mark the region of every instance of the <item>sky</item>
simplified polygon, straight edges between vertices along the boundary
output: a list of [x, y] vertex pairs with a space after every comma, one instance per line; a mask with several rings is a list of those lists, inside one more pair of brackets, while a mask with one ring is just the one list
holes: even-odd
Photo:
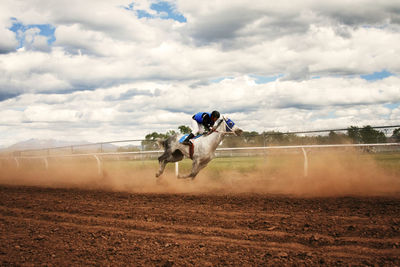
[[200, 111], [210, 112], [216, 110], [229, 117], [244, 131], [292, 131], [387, 125], [400, 125], [400, 0], [329, 0], [325, 1], [313, 0], [248, 1], [238, 0], [169, 0], [165, 1], [147, 0], [130, 1], [118, 0], [67, 0], [2, 0], [0, 4], [0, 148], [31, 138], [97, 142], [143, 138], [147, 133], [175, 130], [181, 125], [190, 125], [191, 116]]

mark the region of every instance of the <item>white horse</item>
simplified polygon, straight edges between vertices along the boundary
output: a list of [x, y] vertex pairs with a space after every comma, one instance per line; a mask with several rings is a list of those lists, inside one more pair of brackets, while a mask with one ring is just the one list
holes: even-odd
[[197, 138], [190, 140], [193, 143], [191, 155], [191, 147], [180, 143], [180, 141], [184, 134], [176, 134], [164, 140], [157, 140], [160, 147], [164, 148], [164, 153], [158, 158], [159, 162], [159, 171], [155, 174], [158, 178], [164, 171], [166, 164], [170, 162], [177, 162], [182, 160], [185, 156], [193, 160], [191, 172], [187, 175], [179, 175], [178, 178], [190, 178], [194, 179], [201, 169], [203, 169], [215, 156], [215, 151], [223, 139], [226, 134], [231, 134], [240, 135], [243, 131], [235, 125], [233, 121], [227, 118], [223, 117], [215, 121], [215, 125], [209, 133]]

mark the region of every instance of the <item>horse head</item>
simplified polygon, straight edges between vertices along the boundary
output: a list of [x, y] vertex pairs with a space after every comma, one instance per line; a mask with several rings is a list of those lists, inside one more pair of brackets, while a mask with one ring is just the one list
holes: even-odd
[[217, 132], [220, 132], [226, 134], [233, 134], [239, 136], [242, 134], [243, 130], [238, 127], [232, 120], [226, 117], [222, 116], [223, 117], [216, 121], [216, 125], [217, 125], [215, 128]]

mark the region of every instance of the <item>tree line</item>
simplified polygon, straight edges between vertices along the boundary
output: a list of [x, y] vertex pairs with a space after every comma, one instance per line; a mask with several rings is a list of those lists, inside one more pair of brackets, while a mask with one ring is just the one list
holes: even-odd
[[[335, 144], [362, 144], [377, 143], [400, 142], [400, 128], [395, 129], [391, 135], [387, 136], [383, 131], [377, 130], [373, 127], [368, 125], [363, 127], [349, 126], [346, 131], [331, 131], [326, 135], [311, 135], [287, 133], [276, 131], [265, 131], [260, 133], [255, 131], [244, 131], [241, 136], [226, 136], [220, 147], [235, 147], [258, 146], [294, 145], [312, 145]], [[160, 133], [154, 132], [146, 135], [141, 145], [143, 150], [150, 150], [157, 149], [157, 145], [154, 141], [158, 138], [163, 139], [178, 133], [187, 134], [191, 132], [191, 130], [188, 126], [182, 125], [179, 126], [177, 131], [173, 130], [169, 130], [165, 133]]]

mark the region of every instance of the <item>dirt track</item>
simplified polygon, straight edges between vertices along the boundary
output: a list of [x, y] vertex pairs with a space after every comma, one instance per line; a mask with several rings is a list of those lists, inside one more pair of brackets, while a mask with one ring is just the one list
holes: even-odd
[[172, 266], [191, 265], [204, 266], [227, 265], [348, 265], [400, 265], [400, 197], [356, 197], [300, 198], [259, 194], [233, 194], [229, 195], [124, 193], [93, 190], [69, 189], [55, 189], [39, 187], [0, 186], [0, 265], [117, 265], [141, 265]]

